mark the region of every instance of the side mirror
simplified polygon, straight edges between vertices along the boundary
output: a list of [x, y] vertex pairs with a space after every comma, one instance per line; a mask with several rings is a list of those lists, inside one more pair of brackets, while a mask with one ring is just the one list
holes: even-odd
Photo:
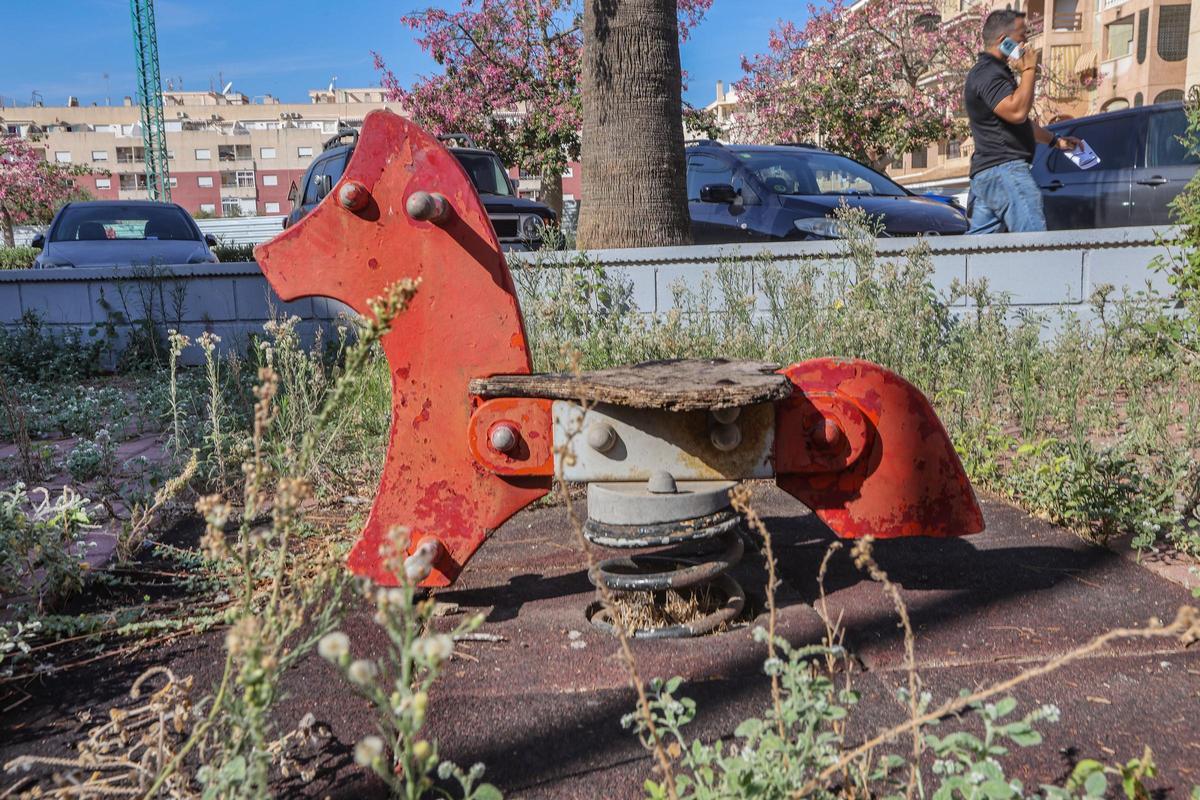
[[298, 186], [296, 182], [292, 181], [287, 197], [287, 200], [294, 205], [295, 205], [298, 199]]
[[218, 240], [212, 233], [204, 235], [204, 240], [209, 247], [214, 247], [218, 245]]
[[45, 238], [44, 234], [39, 233], [33, 237], [31, 242], [31, 246], [39, 250], [44, 248], [45, 242]]
[[332, 181], [330, 176], [322, 174], [313, 177], [316, 193], [316, 198], [318, 202], [328, 195], [332, 187]]
[[724, 204], [727, 205], [734, 203], [738, 198], [738, 193], [731, 184], [710, 184], [702, 187], [700, 193], [700, 198], [701, 202]]

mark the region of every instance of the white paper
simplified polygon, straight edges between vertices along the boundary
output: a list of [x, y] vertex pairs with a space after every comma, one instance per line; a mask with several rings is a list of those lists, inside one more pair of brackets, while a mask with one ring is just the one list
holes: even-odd
[[1087, 170], [1099, 164], [1101, 159], [1084, 140], [1080, 140], [1079, 145], [1073, 150], [1067, 153], [1067, 158], [1081, 170]]

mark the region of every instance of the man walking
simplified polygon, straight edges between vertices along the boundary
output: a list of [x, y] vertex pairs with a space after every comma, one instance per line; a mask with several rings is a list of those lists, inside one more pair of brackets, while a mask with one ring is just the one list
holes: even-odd
[[[975, 147], [970, 166], [970, 194], [968, 205], [971, 234], [1006, 232], [1042, 231], [1046, 229], [1041, 192], [1031, 176], [1030, 167], [1037, 141], [1064, 150], [1074, 149], [1079, 141], [1071, 137], [1058, 137], [1030, 120], [1040, 51], [1025, 46], [1026, 30], [1025, 13], [1009, 9], [990, 12], [985, 21], [982, 34], [984, 50], [967, 76], [964, 88], [964, 102]], [[1016, 56], [1013, 68], [1008, 67], [1011, 56]], [[1014, 70], [1020, 73], [1019, 84], [1013, 75]]]

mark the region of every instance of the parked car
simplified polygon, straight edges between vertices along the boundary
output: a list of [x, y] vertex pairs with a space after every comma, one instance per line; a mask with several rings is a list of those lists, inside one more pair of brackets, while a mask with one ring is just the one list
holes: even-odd
[[688, 201], [695, 243], [736, 243], [839, 238], [839, 225], [832, 215], [842, 202], [880, 218], [885, 236], [947, 235], [964, 233], [969, 228], [964, 213], [953, 205], [914, 194], [883, 175], [855, 161], [823, 149], [806, 145], [778, 145], [768, 146], [726, 145], [706, 140], [691, 145], [686, 149]]
[[1170, 224], [1171, 216], [1168, 206], [1196, 172], [1200, 161], [1180, 140], [1188, 126], [1182, 102], [1170, 102], [1074, 119], [1050, 125], [1049, 130], [1061, 136], [1074, 136], [1085, 140], [1100, 158], [1100, 164], [1082, 171], [1063, 152], [1039, 145], [1033, 161], [1033, 175], [1042, 192], [1048, 229], [1073, 229]]
[[[463, 167], [479, 195], [502, 247], [505, 251], [538, 249], [542, 244], [544, 227], [557, 222], [557, 214], [545, 204], [526, 198], [520, 197], [502, 162], [493, 151], [472, 147], [449, 146], [449, 150]], [[293, 225], [313, 210], [340, 179], [357, 142], [358, 131], [345, 130], [326, 142], [322, 153], [309, 167], [299, 184], [293, 184], [289, 196], [294, 206], [285, 221], [285, 227]], [[466, 137], [457, 135], [441, 138], [445, 141], [471, 141]]]
[[41, 251], [34, 263], [34, 268], [69, 267], [96, 267], [157, 264], [172, 265], [218, 262], [219, 258], [209, 249], [218, 243], [212, 235], [204, 235], [189, 214], [178, 204], [152, 201], [106, 200], [68, 203], [57, 212], [46, 234], [36, 235], [30, 244]]

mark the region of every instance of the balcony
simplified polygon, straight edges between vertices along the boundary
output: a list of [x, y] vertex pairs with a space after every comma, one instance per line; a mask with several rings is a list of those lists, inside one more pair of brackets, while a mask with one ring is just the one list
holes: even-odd
[[1078, 12], [1054, 12], [1051, 22], [1053, 31], [1081, 31], [1083, 18], [1082, 13]]

